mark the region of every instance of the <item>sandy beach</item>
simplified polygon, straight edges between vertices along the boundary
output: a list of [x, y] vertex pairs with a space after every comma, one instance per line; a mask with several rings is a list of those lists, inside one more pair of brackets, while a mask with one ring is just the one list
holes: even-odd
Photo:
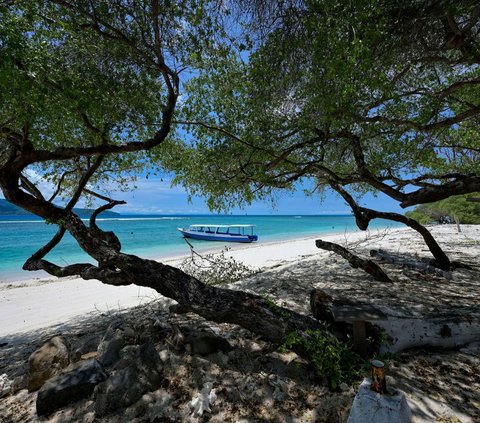
[[[154, 290], [133, 285], [124, 287], [109, 286], [94, 280], [87, 281], [74, 277], [60, 279], [56, 278], [36, 279], [0, 284], [0, 337], [56, 325], [63, 325], [75, 317], [123, 310], [127, 308], [144, 304], [160, 298]], [[236, 244], [228, 245], [229, 250], [228, 255], [250, 267], [257, 269], [267, 269], [279, 265], [298, 261], [319, 254], [326, 254], [315, 247], [315, 237], [310, 237], [270, 243], [242, 245]], [[321, 239], [342, 243], [358, 241], [375, 234], [383, 233], [383, 231], [361, 232], [352, 232], [325, 236]], [[177, 267], [187, 255], [163, 260], [163, 262]], [[222, 245], [203, 254], [220, 250], [226, 246]]]
[[[226, 253], [235, 259], [260, 271], [251, 277], [229, 285], [233, 289], [246, 290], [273, 299], [276, 303], [309, 315], [309, 292], [314, 288], [322, 289], [334, 297], [372, 303], [404, 326], [396, 326], [397, 331], [416, 331], [415, 322], [431, 321], [433, 325], [456, 322], [448, 339], [435, 332], [428, 340], [414, 337], [406, 340], [392, 339], [393, 346], [408, 350], [396, 354], [388, 366], [389, 383], [404, 391], [413, 414], [412, 422], [460, 422], [473, 423], [480, 420], [480, 303], [480, 225], [463, 225], [460, 234], [453, 224], [431, 227], [433, 234], [450, 258], [469, 265], [470, 269], [460, 268], [440, 276], [377, 261], [392, 279], [390, 283], [378, 282], [361, 270], [352, 268], [346, 260], [334, 254], [316, 248], [313, 237], [266, 244], [235, 246]], [[196, 326], [208, 325], [231, 342], [238, 353], [247, 347], [248, 364], [222, 364], [226, 357], [203, 359], [187, 356], [175, 356], [178, 361], [175, 368], [190, 369], [181, 379], [181, 384], [189, 394], [199, 385], [198, 366], [202, 367], [203, 380], [214, 380], [219, 393], [227, 392], [231, 377], [238, 384], [252, 385], [255, 393], [265, 388], [265, 374], [272, 371], [265, 359], [302, 367], [295, 355], [281, 354], [246, 331], [233, 325], [219, 324], [214, 325], [190, 313], [179, 317], [169, 313], [167, 306], [173, 303], [151, 290], [132, 286], [118, 288], [104, 285], [98, 282], [69, 278], [60, 280], [34, 280], [9, 284], [0, 288], [0, 373], [7, 373], [11, 378], [24, 372], [29, 354], [51, 336], [61, 334], [78, 344], [88, 333], [102, 335], [112, 321], [122, 321], [134, 326], [140, 322], [163, 319], [170, 324], [181, 322]], [[233, 412], [228, 397], [224, 395], [213, 409], [210, 422], [236, 421], [253, 422], [269, 418], [273, 421], [304, 423], [313, 421], [345, 422], [355, 393], [354, 386], [334, 393], [306, 382], [307, 378], [282, 375], [289, 388], [289, 400], [273, 405], [264, 400], [252, 412], [250, 396], [239, 398]], [[368, 257], [370, 249], [383, 249], [393, 254], [417, 260], [431, 256], [420, 236], [411, 230], [402, 228], [330, 235], [320, 237], [347, 247], [363, 257]], [[84, 401], [55, 414], [48, 420], [37, 420], [35, 413], [35, 394], [23, 390], [0, 402], [0, 413], [6, 412], [10, 422], [59, 421], [93, 421], [92, 401]], [[137, 422], [138, 404], [104, 421], [113, 422]], [[167, 261], [169, 265], [179, 266], [181, 257]], [[446, 345], [447, 349], [431, 349], [437, 342]], [[184, 402], [179, 412], [189, 413]], [[155, 406], [142, 404], [154, 413]], [[250, 416], [242, 421], [238, 416]], [[180, 421], [195, 421], [186, 417]]]

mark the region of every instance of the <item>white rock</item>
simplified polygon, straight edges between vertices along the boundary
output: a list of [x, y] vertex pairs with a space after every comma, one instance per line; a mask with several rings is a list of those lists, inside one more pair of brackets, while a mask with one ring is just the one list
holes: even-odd
[[165, 363], [168, 360], [169, 356], [169, 351], [167, 349], [163, 349], [165, 350], [160, 351], [159, 355], [161, 360]]
[[0, 375], [0, 398], [1, 398], [11, 393], [11, 392], [13, 385], [13, 381], [9, 379], [7, 374], [4, 374]]
[[365, 379], [360, 386], [353, 403], [347, 423], [409, 423], [411, 420], [411, 412], [403, 392], [395, 390], [392, 395], [387, 394], [383, 395], [375, 392], [371, 390], [371, 380]]
[[209, 382], [206, 382], [203, 387], [199, 394], [198, 394], [190, 401], [189, 406], [193, 412], [193, 416], [202, 416], [204, 412], [211, 412], [210, 406], [214, 403], [217, 398], [215, 391], [213, 388], [213, 383]]

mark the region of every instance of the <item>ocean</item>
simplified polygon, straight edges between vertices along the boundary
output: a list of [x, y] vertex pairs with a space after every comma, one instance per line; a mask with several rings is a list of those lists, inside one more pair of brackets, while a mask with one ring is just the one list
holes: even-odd
[[[357, 229], [353, 216], [345, 215], [301, 215], [294, 216], [270, 215], [266, 216], [238, 215], [170, 215], [166, 216], [150, 215], [123, 215], [119, 217], [96, 219], [101, 229], [114, 231], [122, 243], [122, 251], [146, 258], [164, 258], [189, 254], [189, 248], [176, 227], [187, 227], [192, 224], [255, 224], [260, 244], [281, 240], [293, 239], [308, 236], [319, 236], [331, 233], [340, 233]], [[26, 259], [51, 238], [58, 228], [34, 217], [16, 216], [0, 216], [0, 282], [15, 281], [48, 276], [42, 272], [27, 272], [22, 270], [22, 266]], [[65, 235], [64, 239], [46, 258], [59, 265], [65, 265], [77, 262], [92, 262], [91, 258], [82, 251], [70, 235]], [[223, 248], [226, 243], [194, 240], [192, 242], [198, 251]], [[400, 226], [394, 222], [382, 220], [371, 221], [371, 228]]]

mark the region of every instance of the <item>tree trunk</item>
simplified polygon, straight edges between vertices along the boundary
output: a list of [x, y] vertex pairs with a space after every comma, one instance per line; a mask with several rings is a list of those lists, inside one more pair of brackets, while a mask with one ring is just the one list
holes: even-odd
[[28, 270], [44, 270], [59, 277], [73, 274], [77, 274], [84, 279], [97, 279], [107, 284], [119, 286], [133, 284], [140, 286], [152, 288], [160, 294], [177, 301], [183, 312], [191, 311], [209, 320], [221, 323], [231, 323], [240, 325], [267, 340], [276, 343], [281, 343], [290, 332], [297, 331], [305, 332], [310, 329], [316, 329], [320, 327], [319, 322], [310, 316], [306, 316], [270, 303], [260, 296], [244, 292], [207, 285], [178, 269], [155, 261], [121, 253], [113, 253], [105, 261], [110, 268], [99, 268], [90, 264], [77, 264], [61, 268], [44, 260], [28, 260], [24, 268]]
[[422, 225], [415, 220], [400, 214], [391, 212], [382, 212], [359, 206], [350, 194], [342, 187], [334, 181], [329, 181], [330, 186], [343, 197], [352, 209], [354, 213], [357, 225], [362, 230], [366, 230], [371, 220], [378, 218], [390, 220], [402, 223], [417, 231], [423, 238], [427, 246], [435, 259], [432, 264], [444, 270], [448, 271], [451, 267], [451, 263], [448, 257], [444, 252], [426, 227]]
[[460, 219], [455, 215], [453, 216], [457, 227], [457, 232], [460, 233], [462, 232], [460, 225]]

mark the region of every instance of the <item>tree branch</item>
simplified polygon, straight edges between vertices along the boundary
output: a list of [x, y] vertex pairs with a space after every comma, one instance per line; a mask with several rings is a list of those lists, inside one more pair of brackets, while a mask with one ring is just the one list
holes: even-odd
[[343, 197], [352, 209], [354, 213], [357, 225], [362, 230], [366, 230], [371, 220], [378, 218], [390, 220], [402, 223], [408, 226], [418, 232], [422, 236], [430, 251], [435, 258], [436, 262], [432, 264], [444, 270], [449, 270], [451, 263], [448, 257], [441, 248], [429, 231], [422, 225], [416, 221], [398, 213], [388, 212], [382, 212], [359, 206], [350, 194], [337, 183], [334, 181], [330, 181], [330, 186]]
[[73, 171], [65, 171], [61, 176], [57, 184], [57, 186], [53, 194], [52, 195], [48, 200], [48, 202], [52, 202], [60, 192], [61, 190], [61, 186], [67, 175], [72, 174], [77, 172]]
[[96, 279], [110, 285], [119, 286], [126, 286], [132, 284], [131, 280], [128, 275], [123, 272], [105, 268], [101, 268], [88, 263], [80, 263], [62, 267], [43, 259], [37, 260], [29, 259], [24, 265], [22, 269], [32, 271], [43, 270], [52, 275], [60, 278], [70, 276], [79, 276], [83, 279], [88, 280]]
[[35, 184], [30, 181], [27, 177], [22, 174], [20, 176], [20, 186], [38, 199], [41, 200], [45, 200], [44, 196], [43, 195], [38, 189], [35, 185]]
[[101, 155], [95, 159], [93, 164], [86, 171], [82, 176], [75, 191], [70, 200], [65, 208], [66, 211], [71, 211], [75, 205], [78, 201], [85, 187], [90, 179], [100, 166], [105, 156]]
[[30, 257], [27, 261], [27, 263], [31, 261], [36, 261], [42, 259], [46, 255], [60, 242], [64, 235], [66, 231], [67, 230], [63, 227], [59, 227], [58, 231], [50, 241], [42, 247]]
[[317, 248], [318, 248], [333, 252], [341, 256], [348, 261], [353, 268], [360, 268], [374, 277], [375, 280], [385, 282], [391, 282], [391, 280], [385, 272], [375, 263], [371, 260], [367, 260], [363, 259], [347, 250], [347, 249], [337, 244], [321, 240], [317, 240], [315, 241]]

